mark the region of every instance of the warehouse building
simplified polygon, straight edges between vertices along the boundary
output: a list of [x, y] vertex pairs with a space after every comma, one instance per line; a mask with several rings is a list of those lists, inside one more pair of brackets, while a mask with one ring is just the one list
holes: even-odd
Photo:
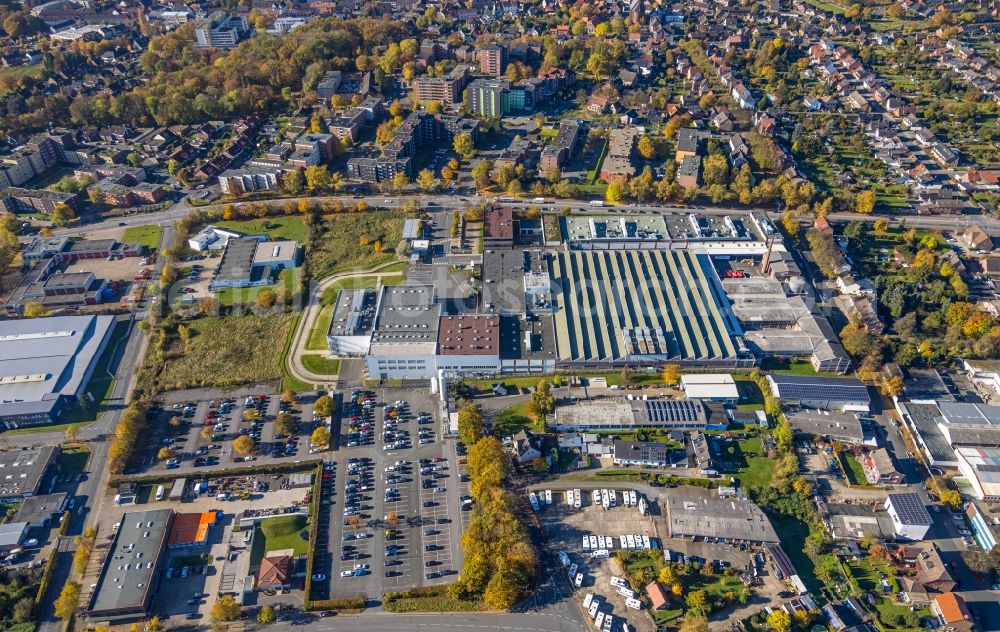
[[785, 416], [791, 428], [796, 432], [810, 437], [815, 436], [825, 437], [831, 440], [852, 444], [859, 444], [876, 445], [875, 435], [870, 431], [866, 431], [858, 417], [852, 413], [834, 413], [823, 410], [804, 409], [787, 412]]
[[938, 405], [932, 402], [914, 402], [898, 402], [896, 406], [897, 411], [911, 431], [916, 442], [931, 466], [942, 468], [958, 468], [958, 461], [954, 450], [942, 432], [939, 423], [941, 415]]
[[739, 400], [739, 392], [735, 381], [731, 375], [719, 373], [710, 373], [708, 374], [685, 374], [681, 376], [680, 385], [688, 398], [719, 402], [736, 406]]
[[699, 400], [631, 400], [616, 398], [587, 400], [574, 404], [556, 407], [554, 427], [558, 432], [584, 432], [626, 430], [634, 430], [640, 428], [659, 428], [678, 431], [691, 431], [724, 428], [729, 424], [723, 405]]
[[835, 378], [789, 375], [769, 374], [767, 379], [773, 394], [781, 400], [782, 404], [817, 409], [859, 412], [869, 412], [871, 400], [867, 387], [859, 380], [851, 378]]
[[214, 291], [225, 288], [240, 288], [264, 286], [274, 284], [278, 274], [282, 270], [293, 268], [299, 265], [300, 249], [297, 242], [288, 240], [276, 241], [266, 241], [261, 238], [243, 237], [228, 240], [216, 273], [210, 283], [210, 288]]
[[38, 495], [41, 484], [50, 466], [54, 464], [60, 450], [57, 446], [43, 446], [32, 448], [6, 450], [0, 451], [0, 502], [10, 502], [24, 498]]
[[737, 496], [721, 497], [718, 490], [682, 486], [669, 490], [665, 509], [671, 538], [691, 538], [717, 539], [730, 543], [762, 544], [779, 542], [779, 538], [766, 515], [756, 504], [747, 499]]
[[979, 500], [994, 501], [1000, 500], [1000, 449], [965, 446], [955, 449], [959, 471], [970, 483], [973, 495]]
[[0, 423], [9, 428], [45, 424], [57, 421], [61, 412], [82, 397], [103, 352], [112, 336], [116, 322], [114, 316], [60, 316], [46, 318], [0, 321]]
[[330, 353], [339, 356], [355, 356], [366, 355], [370, 349], [374, 319], [376, 311], [378, 294], [374, 289], [359, 289], [357, 290], [340, 290], [334, 307], [327, 339]]
[[723, 317], [717, 293], [706, 275], [710, 265], [707, 256], [687, 250], [572, 251], [555, 253], [552, 262], [551, 280], [556, 298], [554, 318], [557, 336], [557, 357], [561, 363], [590, 368], [609, 368], [626, 364], [655, 366], [668, 361], [686, 366], [736, 367], [753, 365], [752, 355], [738, 352]]
[[159, 566], [167, 546], [167, 538], [174, 520], [174, 511], [167, 509], [132, 512], [124, 514], [107, 554], [98, 580], [86, 609], [87, 619], [91, 624], [104, 622], [117, 624], [149, 617], [151, 601], [158, 589], [160, 577]]

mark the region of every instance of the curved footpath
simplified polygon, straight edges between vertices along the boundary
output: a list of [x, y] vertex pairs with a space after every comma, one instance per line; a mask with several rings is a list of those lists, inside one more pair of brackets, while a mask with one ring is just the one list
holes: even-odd
[[337, 382], [338, 375], [326, 375], [313, 373], [306, 368], [301, 360], [304, 355], [319, 355], [325, 357], [331, 357], [327, 352], [307, 349], [310, 334], [321, 310], [320, 302], [323, 292], [335, 283], [351, 278], [376, 277], [376, 283], [380, 283], [384, 276], [399, 276], [396, 272], [382, 274], [379, 270], [398, 264], [398, 260], [391, 260], [367, 270], [356, 271], [330, 276], [323, 280], [315, 287], [310, 295], [308, 303], [303, 309], [303, 315], [300, 319], [286, 362], [289, 372], [294, 377], [302, 382], [315, 384], [328, 384]]

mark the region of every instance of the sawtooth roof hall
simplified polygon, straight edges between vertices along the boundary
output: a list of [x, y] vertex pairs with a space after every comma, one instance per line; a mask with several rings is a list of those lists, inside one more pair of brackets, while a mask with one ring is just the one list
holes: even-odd
[[573, 251], [556, 253], [552, 261], [552, 283], [557, 299], [554, 318], [557, 341], [557, 356], [562, 362], [590, 363], [631, 362], [672, 360], [691, 365], [711, 365], [732, 366], [737, 362], [737, 352], [719, 306], [720, 300], [706, 270], [711, 264], [707, 255], [686, 249], [672, 250]]

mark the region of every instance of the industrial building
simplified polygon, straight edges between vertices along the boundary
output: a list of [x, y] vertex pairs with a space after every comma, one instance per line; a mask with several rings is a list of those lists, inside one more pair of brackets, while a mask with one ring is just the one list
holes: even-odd
[[731, 375], [722, 373], [710, 373], [706, 374], [682, 374], [680, 381], [680, 386], [687, 398], [698, 399], [736, 405], [739, 400], [739, 393], [736, 382]]
[[884, 507], [892, 520], [896, 535], [898, 537], [914, 541], [919, 541], [924, 539], [933, 521], [922, 500], [918, 494], [913, 492], [889, 493]]
[[221, 48], [226, 49], [235, 48], [246, 34], [251, 33], [246, 17], [235, 15], [226, 12], [218, 11], [203, 20], [198, 21], [195, 28], [195, 47], [200, 48]]
[[9, 502], [38, 495], [39, 489], [48, 469], [55, 461], [60, 451], [57, 446], [42, 446], [31, 448], [6, 450], [0, 451], [0, 501]]
[[833, 378], [775, 374], [769, 374], [767, 379], [774, 396], [779, 398], [783, 404], [815, 409], [834, 410], [857, 412], [869, 412], [871, 399], [868, 389], [860, 380], [849, 378]]
[[119, 623], [140, 619], [149, 615], [151, 601], [158, 589], [160, 580], [159, 566], [167, 547], [168, 535], [174, 520], [174, 513], [170, 508], [126, 513], [122, 517], [106, 556], [101, 572], [86, 609], [87, 619], [92, 624], [100, 622]]
[[373, 327], [370, 347], [367, 359], [368, 375], [374, 379], [426, 379], [434, 376], [441, 306], [436, 300], [433, 285], [405, 285], [401, 286], [383, 286], [378, 301], [377, 313]]
[[374, 289], [359, 289], [357, 290], [341, 290], [334, 306], [327, 338], [330, 353], [339, 356], [357, 356], [366, 355], [369, 351], [378, 295]]
[[622, 398], [592, 399], [556, 408], [553, 428], [559, 432], [591, 432], [598, 431], [633, 430], [641, 428], [660, 428], [668, 430], [689, 431], [724, 428], [729, 424], [723, 405], [691, 399], [679, 400], [662, 399], [648, 400], [629, 400]]
[[1000, 449], [966, 446], [955, 448], [959, 471], [968, 481], [971, 486], [972, 493], [978, 500], [993, 501], [1000, 500]]
[[113, 316], [59, 316], [44, 318], [0, 321], [0, 423], [9, 428], [45, 424], [57, 421], [61, 412], [82, 397], [103, 352], [112, 336], [116, 321]]
[[763, 544], [779, 542], [779, 538], [769, 520], [762, 510], [750, 500], [738, 496], [722, 497], [719, 490], [682, 486], [669, 490], [665, 508], [670, 537], [716, 539], [731, 543]]
[[588, 368], [609, 368], [625, 364], [654, 366], [667, 362], [676, 362], [685, 366], [752, 366], [753, 357], [736, 349], [723, 317], [718, 296], [708, 278], [709, 262], [707, 256], [687, 250], [624, 250], [620, 251], [572, 251], [555, 253], [552, 262], [551, 281], [556, 298], [555, 319], [558, 358], [562, 362]]
[[857, 415], [852, 413], [839, 413], [813, 409], [803, 409], [786, 412], [785, 416], [791, 428], [796, 432], [810, 437], [815, 436], [825, 437], [831, 440], [851, 444], [864, 444], [875, 445], [875, 438], [872, 432], [866, 432]]
[[297, 242], [288, 240], [271, 242], [258, 238], [244, 238], [228, 239], [223, 255], [216, 272], [210, 283], [210, 289], [214, 291], [224, 288], [244, 288], [270, 285], [274, 283], [279, 271], [299, 266], [300, 250]]

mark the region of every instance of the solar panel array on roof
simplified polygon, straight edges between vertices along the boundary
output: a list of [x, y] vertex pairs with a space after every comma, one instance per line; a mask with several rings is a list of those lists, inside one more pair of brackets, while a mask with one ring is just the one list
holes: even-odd
[[702, 404], [697, 401], [687, 400], [650, 400], [645, 403], [646, 414], [650, 421], [661, 423], [683, 421], [698, 421], [704, 417]]
[[792, 399], [812, 399], [816, 398], [842, 400], [870, 401], [867, 387], [858, 380], [850, 378], [830, 378], [784, 375], [770, 375], [769, 378], [779, 390], [778, 397]]
[[932, 525], [933, 521], [923, 502], [918, 494], [911, 492], [904, 492], [906, 493], [889, 494], [888, 498], [902, 523], [910, 525]]

